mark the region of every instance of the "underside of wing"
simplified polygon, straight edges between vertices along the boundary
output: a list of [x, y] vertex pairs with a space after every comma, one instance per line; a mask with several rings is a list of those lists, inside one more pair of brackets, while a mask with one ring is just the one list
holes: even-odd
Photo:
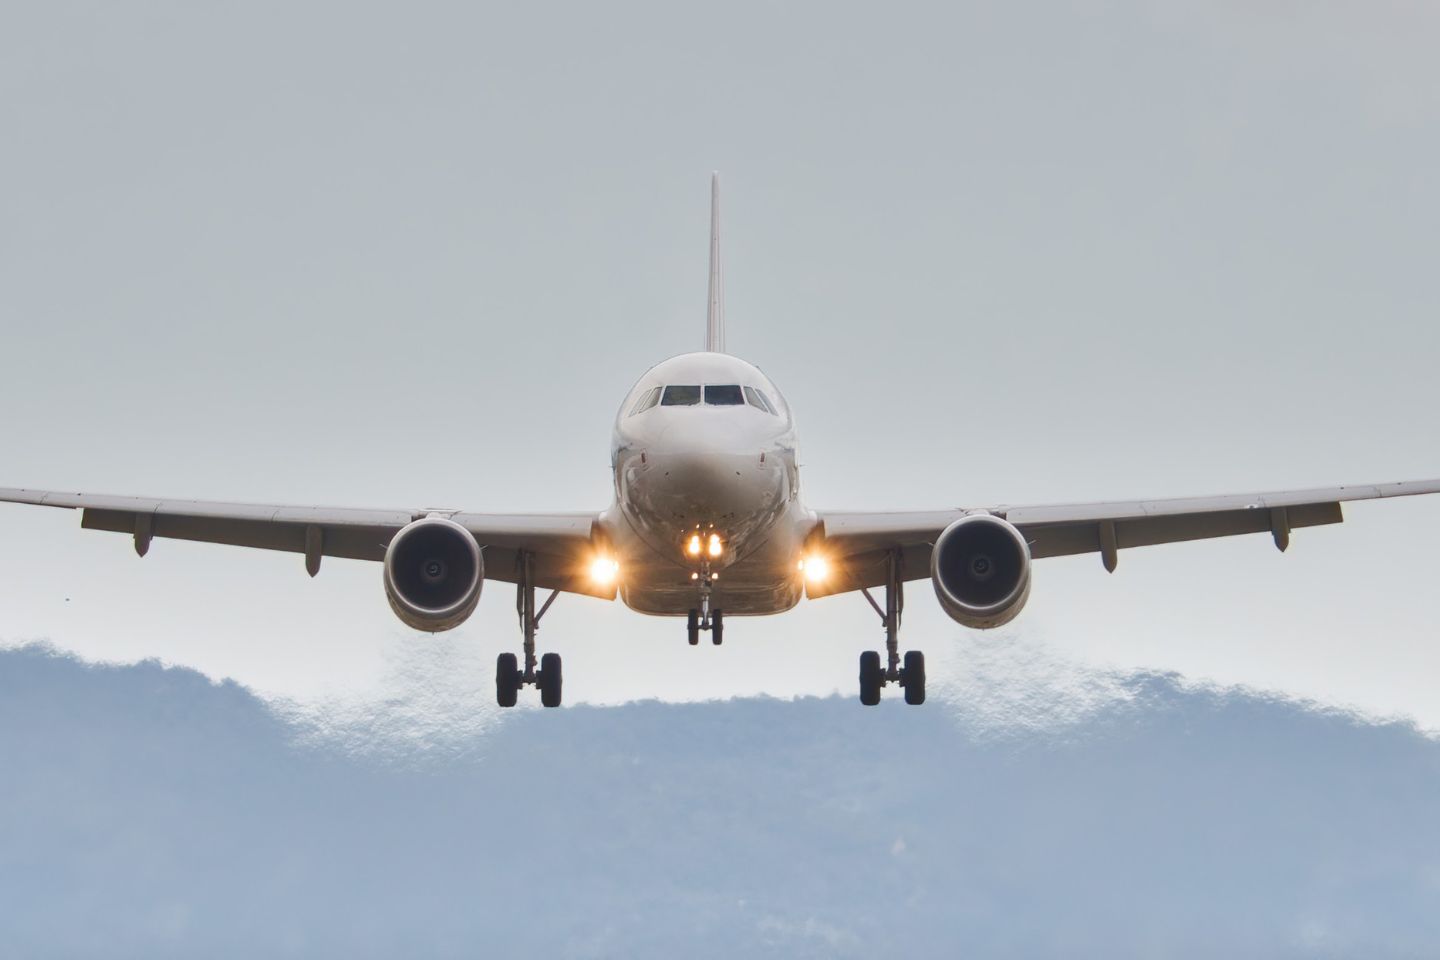
[[381, 561], [394, 534], [415, 520], [438, 513], [468, 529], [483, 550], [486, 579], [515, 583], [521, 555], [531, 556], [534, 586], [614, 599], [614, 586], [598, 586], [585, 573], [593, 545], [594, 513], [540, 514], [485, 514], [429, 509], [372, 509], [230, 503], [74, 493], [0, 487], [0, 501], [81, 510], [83, 528], [125, 533], [133, 538], [136, 551], [143, 557], [156, 537], [241, 546], [303, 554], [311, 576], [318, 572], [321, 557]]
[[988, 513], [1013, 523], [1028, 543], [1033, 559], [1098, 552], [1109, 570], [1115, 570], [1120, 549], [1254, 533], [1270, 533], [1279, 549], [1286, 549], [1292, 529], [1342, 522], [1343, 502], [1440, 493], [1440, 480], [1416, 481], [1203, 497], [1049, 505], [1016, 506], [887, 513], [829, 512], [820, 514], [823, 534], [819, 539], [833, 573], [822, 583], [807, 585], [807, 595], [817, 597], [885, 584], [890, 554], [899, 550], [905, 580], [928, 578], [933, 542], [951, 523], [970, 514]]

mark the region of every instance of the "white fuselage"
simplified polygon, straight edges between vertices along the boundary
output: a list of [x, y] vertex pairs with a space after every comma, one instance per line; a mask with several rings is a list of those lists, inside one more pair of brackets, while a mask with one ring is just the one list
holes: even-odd
[[[775, 384], [752, 364], [723, 353], [694, 353], [671, 358], [648, 370], [629, 392], [617, 415], [612, 448], [616, 500], [600, 521], [618, 563], [621, 600], [636, 611], [660, 615], [684, 615], [697, 604], [697, 578], [703, 567], [713, 573], [712, 606], [732, 615], [776, 614], [797, 604], [804, 586], [797, 562], [816, 518], [800, 504], [795, 426], [790, 409]], [[711, 535], [720, 538], [720, 556], [710, 557]], [[698, 535], [703, 548], [697, 557], [690, 544]]]

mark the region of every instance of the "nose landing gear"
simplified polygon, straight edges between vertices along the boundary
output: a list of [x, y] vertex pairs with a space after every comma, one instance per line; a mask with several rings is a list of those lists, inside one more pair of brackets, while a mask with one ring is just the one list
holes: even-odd
[[702, 630], [708, 630], [711, 634], [712, 644], [719, 646], [723, 641], [724, 616], [722, 611], [717, 609], [710, 612], [707, 618], [700, 609], [693, 608], [688, 612], [687, 625], [687, 637], [690, 645], [697, 645], [699, 641], [699, 635]]
[[887, 662], [883, 668], [879, 652], [867, 651], [860, 655], [859, 670], [860, 701], [868, 707], [879, 703], [883, 686], [892, 683], [902, 686], [906, 703], [912, 705], [924, 704], [926, 679], [923, 652], [907, 651], [901, 660], [898, 637], [903, 609], [903, 578], [901, 574], [901, 556], [899, 550], [891, 550], [888, 557], [885, 605], [883, 610], [867, 589], [861, 589], [864, 596], [882, 620], [886, 635]]
[[552, 708], [560, 706], [562, 701], [562, 671], [560, 654], [547, 653], [537, 661], [535, 650], [535, 638], [540, 620], [559, 594], [559, 590], [552, 591], [537, 612], [535, 605], [535, 592], [533, 573], [533, 556], [526, 551], [517, 557], [517, 611], [520, 621], [523, 639], [524, 667], [522, 671], [515, 653], [502, 653], [497, 657], [496, 678], [497, 704], [506, 709], [516, 705], [520, 688], [527, 685], [539, 688], [543, 707]]
[[724, 618], [723, 611], [711, 608], [711, 596], [712, 582], [719, 577], [710, 571], [708, 561], [702, 563], [700, 572], [691, 574], [699, 587], [699, 607], [690, 609], [687, 619], [687, 638], [690, 645], [698, 645], [701, 630], [710, 631], [713, 645], [720, 645], [723, 641]]

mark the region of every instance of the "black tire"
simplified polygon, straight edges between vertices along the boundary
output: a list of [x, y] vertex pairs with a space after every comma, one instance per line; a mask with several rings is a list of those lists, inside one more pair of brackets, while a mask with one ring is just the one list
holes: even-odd
[[497, 657], [496, 678], [496, 690], [497, 702], [500, 707], [507, 708], [516, 706], [518, 692], [520, 684], [520, 674], [517, 657], [512, 653], [502, 653]]
[[925, 662], [923, 653], [918, 651], [910, 651], [904, 654], [902, 680], [904, 687], [906, 704], [919, 705], [925, 703], [926, 687]]
[[721, 644], [723, 640], [723, 612], [719, 610], [715, 610], [712, 614], [711, 635], [712, 643], [717, 646]]
[[699, 610], [693, 608], [689, 611], [687, 621], [688, 641], [691, 646], [698, 645], [700, 632], [699, 619]]
[[880, 701], [883, 676], [878, 652], [872, 651], [865, 651], [860, 656], [859, 682], [861, 703], [867, 706], [877, 705]]
[[537, 679], [541, 694], [541, 702], [544, 707], [551, 708], [560, 707], [562, 699], [562, 672], [560, 655], [555, 653], [546, 653], [541, 659], [541, 665]]

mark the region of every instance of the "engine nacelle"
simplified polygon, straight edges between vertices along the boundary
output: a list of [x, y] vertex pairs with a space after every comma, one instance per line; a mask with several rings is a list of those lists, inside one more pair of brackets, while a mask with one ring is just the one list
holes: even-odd
[[931, 577], [942, 608], [951, 618], [967, 627], [985, 629], [1001, 626], [1017, 616], [1028, 599], [1031, 583], [1029, 546], [1015, 526], [1003, 519], [987, 514], [975, 514], [960, 518], [947, 527], [935, 541], [931, 558]]
[[443, 517], [427, 517], [408, 524], [395, 535], [387, 548], [383, 565], [384, 586], [390, 605], [401, 621], [412, 628], [429, 632], [440, 632], [456, 628], [472, 614], [478, 602], [483, 582], [483, 562], [480, 548], [472, 534], [459, 524]]

